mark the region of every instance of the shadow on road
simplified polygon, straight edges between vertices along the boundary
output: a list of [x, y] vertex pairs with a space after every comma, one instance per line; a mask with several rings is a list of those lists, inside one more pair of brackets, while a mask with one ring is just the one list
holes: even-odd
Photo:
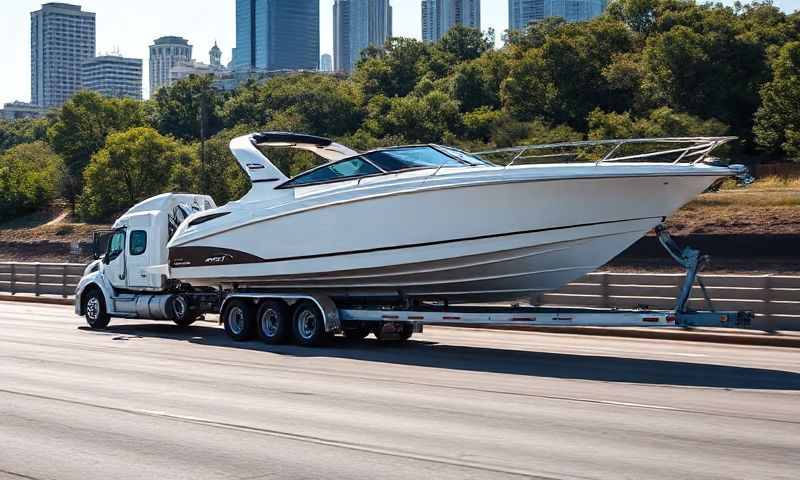
[[800, 390], [800, 374], [785, 371], [696, 363], [590, 355], [579, 355], [498, 349], [481, 347], [444, 345], [433, 342], [413, 341], [402, 344], [383, 344], [375, 340], [351, 341], [339, 338], [329, 347], [312, 349], [288, 345], [272, 346], [256, 341], [237, 343], [228, 338], [222, 329], [204, 326], [198, 326], [182, 329], [169, 324], [112, 325], [106, 331], [113, 340], [127, 340], [131, 338], [154, 337], [217, 347], [261, 351], [296, 357], [326, 357], [435, 368], [552, 378], [683, 386], [748, 389]]

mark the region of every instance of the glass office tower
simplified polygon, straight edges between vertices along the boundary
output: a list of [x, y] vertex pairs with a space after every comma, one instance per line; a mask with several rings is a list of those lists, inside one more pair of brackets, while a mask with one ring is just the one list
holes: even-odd
[[236, 70], [267, 70], [297, 69], [317, 70], [319, 63], [320, 40], [319, 35], [319, 0], [236, 0], [236, 47], [234, 51], [233, 65]]

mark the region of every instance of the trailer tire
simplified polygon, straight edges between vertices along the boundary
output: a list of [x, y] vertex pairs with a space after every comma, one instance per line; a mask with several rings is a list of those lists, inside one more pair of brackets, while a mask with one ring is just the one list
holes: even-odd
[[324, 317], [317, 305], [309, 301], [301, 301], [296, 304], [292, 318], [292, 327], [295, 341], [298, 345], [308, 347], [319, 346], [324, 344], [330, 340], [330, 336], [325, 329]]
[[412, 324], [408, 323], [402, 323], [402, 331], [394, 334], [384, 335], [383, 324], [381, 324], [374, 328], [373, 332], [378, 341], [390, 343], [399, 343], [408, 341], [413, 336], [414, 328]]
[[256, 331], [254, 306], [245, 300], [239, 299], [234, 299], [229, 301], [226, 305], [222, 316], [225, 330], [229, 337], [238, 342], [250, 340], [255, 336]]
[[261, 301], [256, 317], [258, 332], [261, 339], [268, 344], [281, 344], [286, 342], [290, 335], [292, 327], [292, 321], [288, 306], [285, 302], [278, 300], [268, 300]]
[[89, 289], [84, 295], [83, 304], [83, 309], [87, 323], [92, 330], [101, 330], [106, 328], [110, 321], [110, 317], [107, 312], [104, 297], [99, 288], [94, 287]]
[[354, 329], [346, 329], [343, 333], [345, 337], [349, 340], [362, 340], [366, 338], [372, 332], [372, 328], [367, 326], [367, 327], [362, 326]]

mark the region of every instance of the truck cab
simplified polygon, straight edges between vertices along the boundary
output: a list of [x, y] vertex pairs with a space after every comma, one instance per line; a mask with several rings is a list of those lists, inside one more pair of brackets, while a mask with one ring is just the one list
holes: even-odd
[[95, 237], [95, 260], [87, 267], [76, 291], [76, 313], [86, 315], [91, 325], [91, 312], [100, 312], [100, 323], [108, 316], [137, 317], [145, 315], [157, 319], [171, 319], [175, 305], [175, 299], [170, 290], [173, 283], [169, 281], [167, 244], [180, 225], [193, 214], [216, 207], [212, 198], [204, 195], [170, 193], [157, 196], [141, 202], [130, 209], [116, 221], [111, 229]]

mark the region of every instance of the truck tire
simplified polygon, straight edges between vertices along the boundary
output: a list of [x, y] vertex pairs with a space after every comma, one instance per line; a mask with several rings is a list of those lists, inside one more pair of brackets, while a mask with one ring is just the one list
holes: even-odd
[[250, 302], [240, 299], [235, 299], [228, 301], [222, 314], [222, 316], [225, 330], [229, 337], [238, 342], [250, 340], [255, 336], [256, 331], [254, 306]]
[[182, 295], [177, 295], [172, 298], [170, 305], [170, 313], [175, 324], [180, 327], [186, 327], [194, 323], [199, 317], [190, 311], [189, 301], [188, 298]]
[[285, 302], [278, 300], [263, 300], [260, 305], [257, 312], [256, 319], [259, 336], [266, 344], [281, 344], [286, 342], [290, 335], [292, 326], [291, 318], [288, 306]]
[[326, 343], [331, 339], [330, 335], [326, 332], [323, 315], [319, 308], [313, 302], [307, 301], [301, 301], [295, 306], [292, 321], [294, 339], [298, 345], [309, 347], [322, 345]]
[[107, 312], [104, 297], [101, 291], [97, 288], [90, 288], [85, 294], [83, 301], [83, 308], [87, 323], [91, 329], [97, 330], [101, 330], [106, 328], [110, 322], [110, 318]]

